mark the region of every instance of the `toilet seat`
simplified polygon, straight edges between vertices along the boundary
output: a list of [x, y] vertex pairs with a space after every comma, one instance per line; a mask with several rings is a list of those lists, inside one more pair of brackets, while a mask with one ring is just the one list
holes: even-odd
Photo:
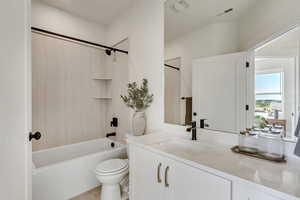
[[98, 171], [95, 172], [97, 176], [107, 177], [106, 176], [108, 177], [111, 176], [116, 176], [123, 173], [128, 173], [129, 169], [130, 168], [124, 168], [123, 170], [110, 173], [106, 173], [96, 172]]
[[121, 173], [127, 170], [128, 170], [128, 160], [116, 159], [110, 159], [112, 160], [108, 160], [101, 163], [96, 167], [96, 174], [101, 175], [112, 175]]

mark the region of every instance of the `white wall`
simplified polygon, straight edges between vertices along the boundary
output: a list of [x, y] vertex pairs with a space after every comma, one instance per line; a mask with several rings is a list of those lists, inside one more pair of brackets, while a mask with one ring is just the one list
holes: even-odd
[[154, 102], [147, 112], [148, 132], [155, 130], [160, 129], [163, 122], [163, 115], [164, 105], [163, 97], [164, 93], [163, 80], [164, 41], [164, 6], [162, 0], [137, 0], [130, 9], [129, 9], [124, 13], [108, 27], [107, 40], [110, 44], [114, 44], [119, 41], [125, 38], [129, 37], [129, 81], [136, 81], [140, 82], [144, 78], [148, 79], [150, 90], [154, 95]]
[[[120, 140], [124, 140], [125, 135], [130, 131], [130, 115], [129, 108], [124, 104], [123, 100], [121, 100], [120, 96], [121, 94], [125, 94], [127, 91], [127, 87], [129, 75], [128, 66], [128, 55], [123, 53], [118, 53], [117, 52], [116, 57], [112, 54], [112, 56], [110, 56], [112, 69], [113, 69], [113, 79], [112, 84], [113, 82], [112, 101], [112, 117], [116, 117], [120, 120], [119, 121], [118, 127], [114, 130], [114, 128], [111, 129], [111, 131], [116, 131], [117, 133], [117, 138], [120, 142]], [[128, 40], [122, 42], [118, 45], [114, 47], [122, 49], [124, 50], [128, 50]], [[116, 58], [115, 60], [113, 59]]]
[[283, 31], [285, 31], [290, 27], [296, 24], [300, 24], [300, 11], [299, 13], [300, 1], [298, 0], [264, 0], [259, 2], [240, 18], [240, 50], [246, 50], [253, 47], [258, 44], [270, 38], [273, 34], [277, 34]]
[[166, 44], [165, 51], [165, 60], [174, 58], [179, 57], [181, 58], [181, 96], [185, 96], [187, 97], [192, 96], [192, 61], [197, 58], [205, 57], [224, 54], [238, 52], [238, 24], [235, 22], [225, 22], [223, 23], [219, 23], [211, 24], [203, 28], [194, 31], [177, 39]]
[[29, 117], [28, 100], [30, 97], [28, 89], [30, 88], [29, 69], [30, 58], [29, 27], [29, 1], [25, 0], [10, 0], [1, 2], [0, 13], [1, 34], [0, 41], [1, 44], [0, 49], [0, 89], [1, 93], [0, 102], [0, 125], [1, 129], [0, 150], [0, 199], [15, 200], [19, 200], [30, 199], [31, 191], [30, 193], [31, 178], [30, 169], [31, 162], [27, 162], [31, 159], [30, 147], [28, 139], [29, 129]]
[[36, 0], [32, 0], [32, 26], [63, 34], [75, 37], [93, 42], [105, 43], [105, 27], [98, 24], [70, 14], [61, 10], [55, 8], [47, 5]]

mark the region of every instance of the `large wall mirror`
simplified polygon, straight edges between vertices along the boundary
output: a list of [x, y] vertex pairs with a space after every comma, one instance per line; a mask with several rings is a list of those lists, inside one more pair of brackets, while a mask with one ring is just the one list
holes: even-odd
[[267, 125], [273, 124], [284, 129], [284, 137], [292, 139], [294, 135], [294, 131], [299, 117], [299, 60], [300, 28], [296, 27], [255, 50], [255, 71], [254, 75], [255, 85], [254, 89], [255, 95], [255, 113], [254, 126], [261, 128]]
[[[194, 0], [167, 0], [165, 4], [165, 64], [164, 68], [165, 86], [165, 122], [178, 125], [190, 125], [192, 121], [196, 121], [199, 128], [232, 133], [238, 133], [249, 128], [268, 129], [275, 134], [279, 133], [291, 141], [295, 140], [294, 131], [299, 118], [300, 84], [299, 79], [300, 75], [299, 64], [300, 28], [296, 26], [283, 30], [277, 37], [267, 38], [259, 44], [246, 47], [249, 41], [243, 38], [249, 37], [245, 30], [245, 25], [253, 15], [250, 11], [256, 9], [259, 1], [245, 0], [218, 1]], [[292, 4], [288, 0], [286, 4]], [[261, 20], [257, 16], [255, 20]], [[258, 29], [256, 35], [260, 34]]]

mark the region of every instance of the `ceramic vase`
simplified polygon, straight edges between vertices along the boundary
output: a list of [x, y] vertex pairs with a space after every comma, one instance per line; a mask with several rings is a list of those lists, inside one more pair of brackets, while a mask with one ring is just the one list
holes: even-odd
[[133, 116], [132, 117], [132, 123], [133, 135], [136, 136], [140, 136], [145, 134], [146, 130], [146, 116], [145, 112], [141, 111], [143, 112], [134, 112]]

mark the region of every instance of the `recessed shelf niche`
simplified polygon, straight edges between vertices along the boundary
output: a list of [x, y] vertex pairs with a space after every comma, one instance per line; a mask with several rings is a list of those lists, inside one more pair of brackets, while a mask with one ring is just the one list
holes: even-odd
[[91, 73], [92, 88], [93, 93], [92, 94], [92, 98], [96, 100], [111, 100], [112, 98], [112, 82], [113, 72], [110, 57], [106, 55], [104, 51], [102, 51], [102, 55], [100, 57], [98, 56], [95, 57], [94, 64]]
[[111, 77], [106, 76], [108, 77], [104, 76], [99, 75], [101, 76], [96, 75], [91, 78], [94, 80], [112, 80], [112, 77]]
[[112, 79], [93, 79], [93, 97], [94, 99], [103, 100], [108, 100], [112, 99]]

